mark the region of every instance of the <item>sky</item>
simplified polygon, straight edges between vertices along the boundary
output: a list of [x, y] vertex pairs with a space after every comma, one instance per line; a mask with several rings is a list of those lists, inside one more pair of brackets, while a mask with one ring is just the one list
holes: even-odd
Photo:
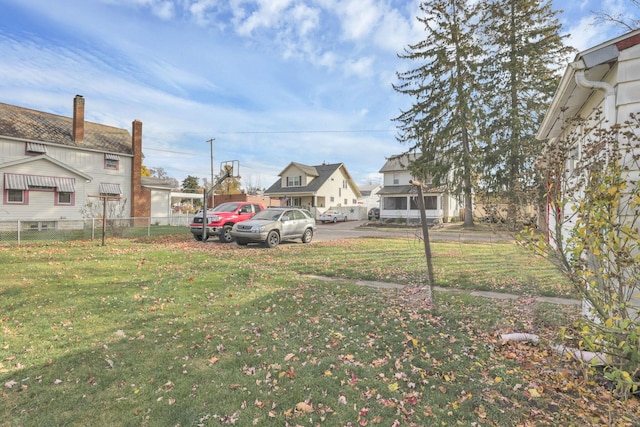
[[[85, 97], [85, 120], [130, 130], [133, 119], [143, 121], [143, 164], [149, 168], [163, 168], [167, 175], [182, 182], [188, 175], [211, 181], [211, 164], [216, 174], [222, 162], [236, 160], [244, 186], [269, 188], [291, 161], [304, 164], [343, 163], [358, 186], [381, 183], [380, 170], [389, 156], [405, 151], [408, 147], [397, 142], [394, 118], [413, 101], [393, 90], [397, 72], [417, 65], [397, 58], [406, 46], [425, 38], [416, 17], [420, 15], [417, 0], [0, 0], [0, 102], [71, 117], [74, 95], [79, 94]], [[570, 45], [581, 51], [624, 33], [623, 28], [593, 23], [593, 11], [639, 14], [629, 0], [553, 0], [554, 8], [564, 10], [559, 16]]]

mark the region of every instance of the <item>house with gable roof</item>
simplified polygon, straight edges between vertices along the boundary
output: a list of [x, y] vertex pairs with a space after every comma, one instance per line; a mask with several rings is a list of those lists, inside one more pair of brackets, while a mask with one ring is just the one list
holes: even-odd
[[[420, 157], [422, 153], [410, 153], [391, 156], [385, 163], [379, 172], [383, 174], [383, 186], [378, 192], [380, 199], [380, 220], [388, 220], [420, 221], [420, 215], [417, 200], [417, 188], [409, 182], [415, 179], [409, 170], [409, 163]], [[461, 204], [458, 199], [447, 192], [445, 188], [435, 187], [428, 178], [423, 184], [427, 187], [423, 189], [425, 204], [425, 211], [427, 219], [430, 223], [436, 222], [450, 222], [460, 218]]]
[[263, 193], [273, 199], [279, 199], [282, 206], [296, 206], [308, 208], [312, 211], [321, 213], [332, 207], [340, 208], [355, 207], [358, 203], [358, 199], [363, 196], [343, 163], [328, 164], [324, 163], [320, 165], [311, 166], [291, 161], [279, 174], [280, 178]]
[[88, 201], [96, 201], [100, 199], [119, 200], [125, 204], [125, 215], [132, 217], [149, 217], [153, 213], [170, 211], [170, 189], [162, 183], [148, 180], [144, 183], [141, 175], [142, 161], [142, 122], [133, 120], [131, 133], [125, 129], [85, 121], [85, 99], [78, 94], [73, 100], [73, 117], [67, 117], [7, 104], [0, 103], [0, 183], [2, 187], [2, 199], [0, 209], [2, 219], [23, 219], [23, 229], [61, 228], [71, 220], [83, 220], [81, 208]]

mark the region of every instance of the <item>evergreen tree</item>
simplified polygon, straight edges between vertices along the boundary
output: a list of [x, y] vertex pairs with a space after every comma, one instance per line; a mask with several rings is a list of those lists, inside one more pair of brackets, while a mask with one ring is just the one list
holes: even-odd
[[559, 81], [559, 69], [569, 55], [570, 49], [564, 46], [563, 40], [566, 36], [560, 36], [561, 25], [555, 16], [560, 12], [552, 10], [551, 0], [492, 0], [487, 5], [483, 29], [485, 36], [486, 58], [479, 74], [482, 78], [483, 108], [486, 115], [483, 121], [482, 135], [484, 140], [484, 146], [482, 183], [487, 191], [509, 202], [508, 218], [515, 220], [516, 207], [528, 203], [521, 197], [530, 193], [525, 190], [535, 188], [536, 180], [533, 163], [540, 150], [540, 143], [534, 138]]
[[199, 178], [188, 175], [182, 182], [182, 191], [186, 192], [187, 193], [196, 193], [201, 192], [201, 190], [199, 186]]
[[408, 151], [421, 152], [421, 156], [408, 166], [415, 178], [424, 179], [429, 176], [435, 186], [446, 185], [455, 194], [464, 196], [464, 226], [473, 225], [473, 188], [476, 164], [474, 160], [477, 132], [478, 104], [474, 101], [477, 94], [477, 69], [482, 50], [477, 38], [481, 7], [481, 3], [467, 0], [434, 0], [420, 4], [420, 9], [425, 15], [417, 18], [425, 27], [426, 39], [414, 45], [409, 45], [399, 57], [413, 61], [419, 64], [415, 69], [397, 73], [399, 83], [393, 86], [397, 92], [411, 96], [414, 100], [413, 106], [393, 120], [399, 122], [397, 140], [410, 146]]

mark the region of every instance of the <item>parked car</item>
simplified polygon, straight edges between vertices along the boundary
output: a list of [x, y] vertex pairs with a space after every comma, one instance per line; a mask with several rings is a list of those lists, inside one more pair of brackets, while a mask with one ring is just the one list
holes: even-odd
[[252, 242], [262, 243], [269, 248], [275, 247], [283, 240], [301, 239], [302, 243], [310, 243], [316, 228], [316, 221], [306, 210], [297, 208], [275, 208], [268, 208], [255, 215], [252, 219], [237, 223], [233, 227], [231, 231], [231, 236], [236, 239], [237, 245], [246, 245]]
[[[246, 202], [227, 202], [219, 205], [212, 209], [207, 209], [207, 238], [211, 236], [218, 236], [221, 242], [228, 243], [232, 241], [231, 230], [234, 224], [243, 221], [250, 219], [257, 213], [265, 209], [261, 204]], [[194, 217], [190, 225], [190, 230], [196, 240], [203, 241], [203, 216], [201, 210]]]
[[343, 211], [335, 210], [328, 210], [319, 216], [319, 220], [323, 223], [327, 222], [331, 222], [335, 223], [338, 221], [347, 221], [347, 214], [342, 212]]
[[376, 207], [372, 208], [368, 211], [368, 220], [376, 219], [380, 219], [380, 209]]

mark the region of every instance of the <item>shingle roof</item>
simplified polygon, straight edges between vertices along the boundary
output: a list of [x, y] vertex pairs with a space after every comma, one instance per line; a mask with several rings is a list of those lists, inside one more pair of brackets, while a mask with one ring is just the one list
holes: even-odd
[[74, 141], [72, 129], [73, 123], [72, 118], [34, 110], [2, 103], [0, 103], [0, 136], [4, 136], [29, 141], [58, 144], [71, 147], [83, 148], [132, 155], [131, 135], [127, 130], [85, 121], [84, 126], [84, 137], [82, 142]]
[[282, 179], [278, 179], [270, 188], [265, 191], [265, 194], [274, 193], [282, 194], [283, 193], [303, 193], [314, 192], [320, 189], [320, 188], [330, 177], [333, 173], [343, 165], [342, 163], [330, 164], [326, 164], [315, 166], [308, 166], [297, 163], [291, 163], [290, 166], [294, 165], [303, 170], [308, 175], [317, 176], [307, 186], [297, 187], [282, 187]]
[[379, 172], [382, 173], [386, 172], [403, 171], [407, 171], [408, 169], [409, 162], [414, 160], [420, 157], [422, 153], [411, 153], [407, 154], [390, 156], [385, 164]]

